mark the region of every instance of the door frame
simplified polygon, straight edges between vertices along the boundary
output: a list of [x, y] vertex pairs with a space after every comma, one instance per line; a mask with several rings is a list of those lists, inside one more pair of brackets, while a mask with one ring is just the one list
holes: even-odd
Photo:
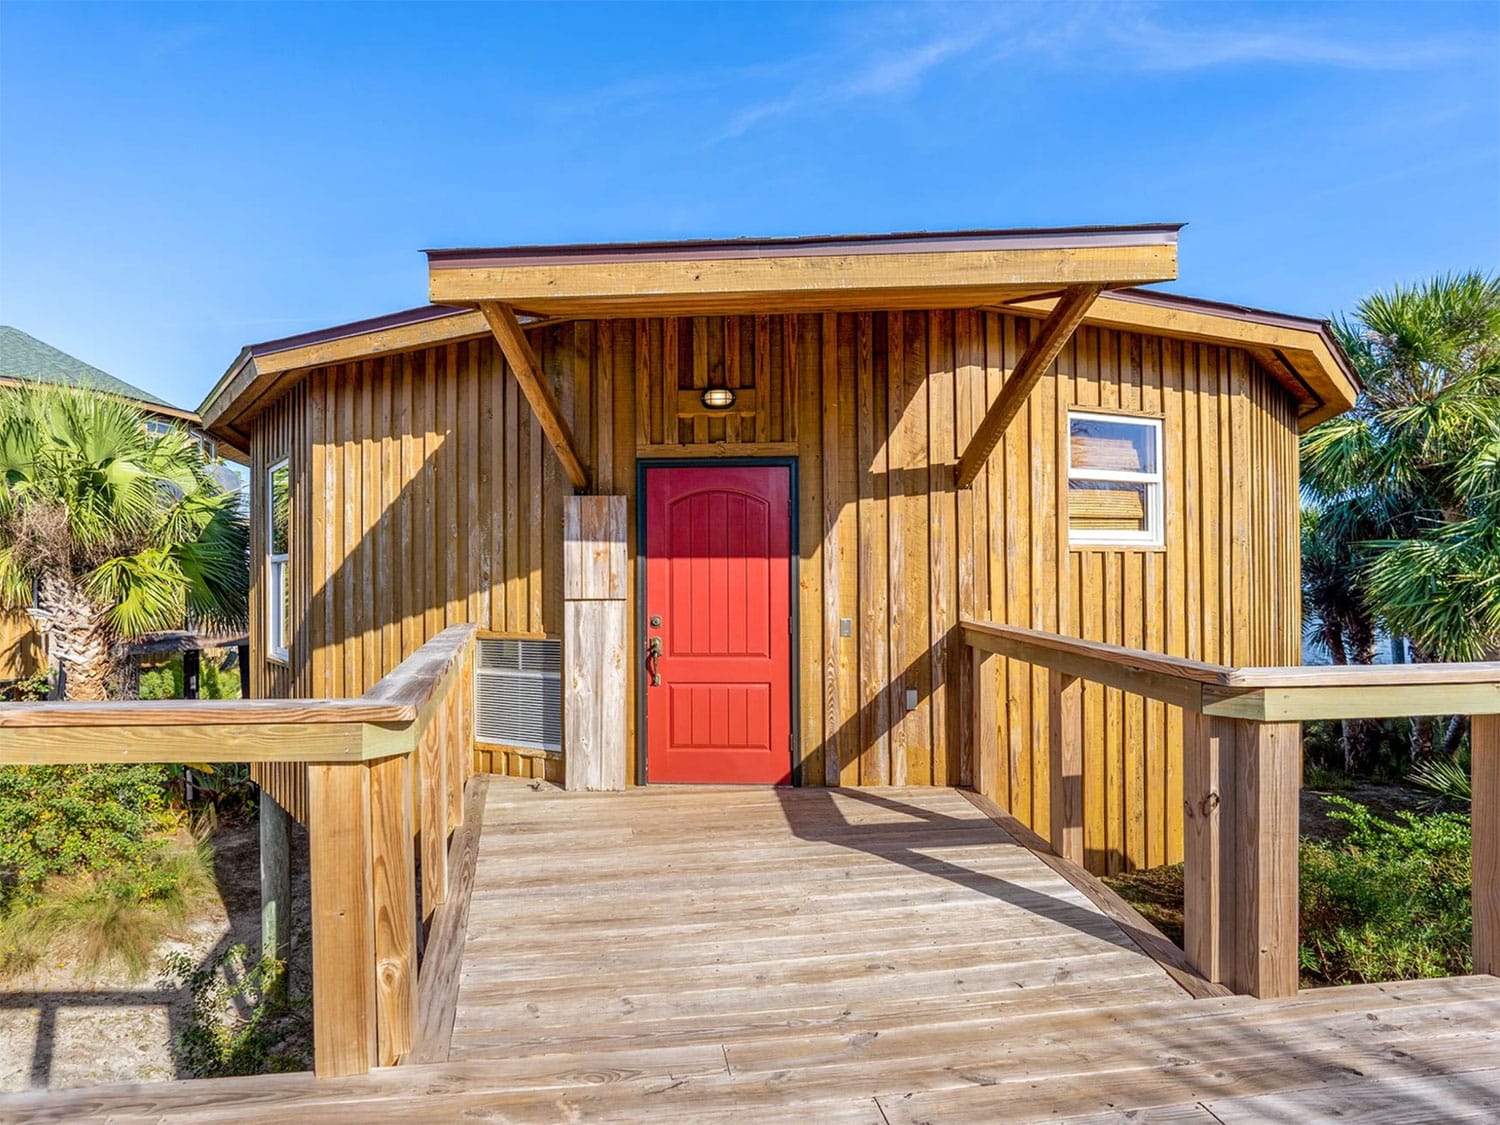
[[652, 469], [732, 467], [783, 467], [789, 471], [789, 531], [788, 588], [791, 633], [788, 665], [790, 718], [789, 745], [792, 787], [802, 788], [802, 766], [800, 736], [800, 695], [799, 688], [800, 610], [798, 590], [800, 503], [798, 457], [722, 457], [639, 457], [636, 464], [636, 594], [633, 609], [632, 658], [635, 664], [636, 755], [635, 783], [641, 787], [650, 784], [648, 774], [648, 744], [646, 687], [642, 659], [646, 602], [647, 534], [647, 471]]

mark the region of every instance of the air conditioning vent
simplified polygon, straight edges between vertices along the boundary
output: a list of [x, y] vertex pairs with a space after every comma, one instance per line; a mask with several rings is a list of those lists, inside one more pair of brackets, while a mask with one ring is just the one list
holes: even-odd
[[554, 640], [529, 640], [494, 638], [478, 639], [475, 669], [475, 728], [477, 741], [507, 746], [556, 751], [561, 745], [560, 641]]

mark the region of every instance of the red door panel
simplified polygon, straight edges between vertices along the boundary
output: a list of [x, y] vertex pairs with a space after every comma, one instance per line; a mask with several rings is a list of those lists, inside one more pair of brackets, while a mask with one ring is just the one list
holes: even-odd
[[642, 635], [660, 639], [662, 653], [654, 662], [660, 683], [645, 675], [648, 781], [664, 782], [789, 784], [791, 779], [790, 712], [790, 469], [784, 466], [647, 468], [646, 473], [646, 600]]

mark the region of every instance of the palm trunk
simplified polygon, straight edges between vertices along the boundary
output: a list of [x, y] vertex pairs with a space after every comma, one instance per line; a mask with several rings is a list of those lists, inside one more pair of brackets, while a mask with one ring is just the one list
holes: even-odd
[[32, 615], [48, 639], [50, 656], [63, 676], [65, 699], [95, 701], [107, 699], [115, 671], [114, 639], [107, 625], [107, 609], [92, 600], [83, 584], [69, 576], [47, 575], [40, 580]]

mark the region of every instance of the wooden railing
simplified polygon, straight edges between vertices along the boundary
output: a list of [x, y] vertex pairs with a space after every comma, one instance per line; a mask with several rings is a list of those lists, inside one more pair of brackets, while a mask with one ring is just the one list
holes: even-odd
[[[1090, 681], [1184, 708], [1184, 951], [1205, 979], [1260, 998], [1295, 995], [1298, 985], [1298, 799], [1302, 721], [1310, 720], [1465, 714], [1472, 716], [1473, 964], [1475, 973], [1500, 973], [1500, 663], [1350, 667], [1232, 668], [989, 622], [965, 620], [960, 628], [973, 665], [971, 684], [983, 684], [986, 659], [995, 654], [1050, 670], [1051, 734], [1050, 832], [1053, 851], [1078, 863], [1084, 861], [1081, 681]], [[985, 792], [995, 757], [995, 702], [988, 691], [972, 692], [975, 786]]]
[[0, 764], [294, 762], [306, 763], [312, 924], [314, 1059], [318, 1075], [352, 1074], [401, 1061], [414, 1047], [419, 999], [419, 938], [448, 894], [448, 842], [464, 813], [463, 788], [472, 770], [471, 692], [474, 627], [459, 624], [438, 634], [357, 700], [150, 701], [28, 704], [0, 707]]

